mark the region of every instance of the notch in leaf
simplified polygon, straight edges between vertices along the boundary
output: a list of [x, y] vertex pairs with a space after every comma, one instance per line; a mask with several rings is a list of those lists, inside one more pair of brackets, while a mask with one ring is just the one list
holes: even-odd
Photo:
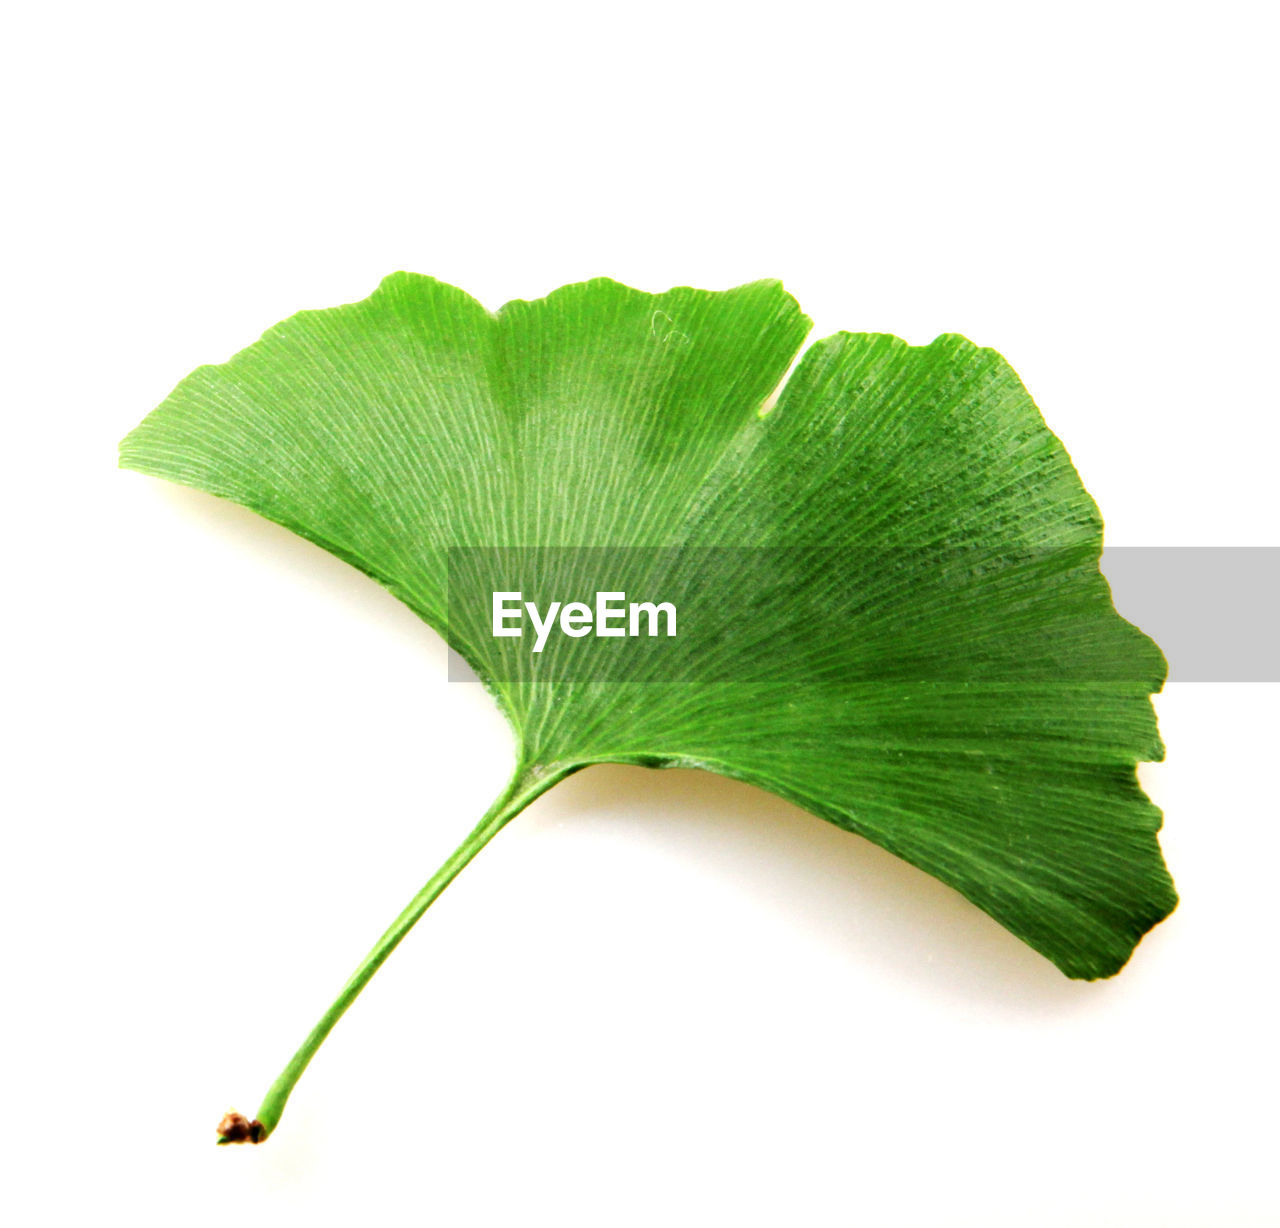
[[[683, 288], [652, 296], [602, 278], [490, 312], [461, 291], [426, 277], [396, 273], [358, 304], [294, 315], [226, 363], [197, 369], [121, 443], [120, 464], [231, 499], [315, 542], [378, 580], [448, 640], [488, 686], [516, 732], [514, 776], [478, 825], [383, 935], [270, 1090], [254, 1122], [236, 1117], [220, 1141], [261, 1141], [276, 1127], [290, 1091], [327, 1033], [406, 932], [485, 843], [534, 799], [573, 771], [602, 762], [698, 767], [763, 787], [895, 853], [955, 888], [1074, 978], [1109, 977], [1177, 900], [1156, 839], [1161, 815], [1137, 786], [1136, 763], [1163, 755], [1149, 696], [1166, 677], [1160, 649], [1116, 613], [1098, 567], [1102, 522], [1063, 449], [1004, 359], [955, 335], [918, 348], [884, 335], [839, 334], [810, 346], [768, 412], [764, 408], [799, 350], [810, 323], [777, 282], [758, 282], [720, 293]], [[577, 599], [616, 568], [695, 604], [716, 592], [733, 617], [682, 618], [681, 636], [630, 658], [558, 646], [537, 663], [486, 627], [489, 593], [510, 588], [512, 569]]]

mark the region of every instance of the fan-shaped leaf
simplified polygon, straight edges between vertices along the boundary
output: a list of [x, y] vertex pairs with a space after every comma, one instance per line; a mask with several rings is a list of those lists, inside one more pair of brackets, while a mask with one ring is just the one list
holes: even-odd
[[[1098, 569], [1102, 525], [1064, 450], [1003, 358], [953, 335], [916, 348], [890, 336], [839, 334], [811, 346], [770, 410], [762, 408], [795, 357], [810, 323], [776, 282], [715, 293], [683, 288], [652, 296], [600, 279], [490, 313], [462, 292], [425, 277], [395, 274], [363, 303], [292, 316], [225, 364], [198, 369], [121, 444], [121, 464], [230, 498], [314, 541], [377, 579], [450, 640], [492, 690], [517, 732], [521, 757], [510, 789], [378, 947], [273, 1091], [258, 1134], [268, 1132], [309, 1054], [399, 937], [492, 832], [558, 778], [595, 762], [696, 766], [759, 785], [889, 849], [954, 887], [1074, 977], [1110, 976], [1176, 901], [1155, 837], [1161, 817], [1136, 784], [1135, 763], [1162, 755], [1148, 694], [1162, 685], [1166, 665], [1154, 644], [1117, 615]], [[514, 590], [540, 608], [613, 590], [680, 610], [678, 635], [636, 639], [548, 635], [544, 645], [492, 635], [491, 595]]]

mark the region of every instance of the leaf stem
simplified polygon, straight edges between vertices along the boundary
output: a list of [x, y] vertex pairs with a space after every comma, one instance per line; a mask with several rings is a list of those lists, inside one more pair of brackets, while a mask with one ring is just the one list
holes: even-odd
[[229, 1114], [219, 1128], [219, 1144], [263, 1141], [276, 1129], [292, 1090], [326, 1037], [382, 964], [440, 894], [498, 831], [546, 790], [571, 772], [572, 768], [549, 769], [527, 764], [518, 768], [509, 783], [468, 836], [432, 876], [378, 940], [265, 1095], [256, 1120], [248, 1123], [239, 1114]]

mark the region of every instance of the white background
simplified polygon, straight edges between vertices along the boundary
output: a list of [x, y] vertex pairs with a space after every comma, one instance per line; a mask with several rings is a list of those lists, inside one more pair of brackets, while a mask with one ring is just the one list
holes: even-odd
[[1173, 685], [1157, 702], [1169, 760], [1142, 777], [1166, 813], [1165, 848], [1184, 900], [1113, 982], [1074, 984], [950, 891], [885, 854], [758, 791], [700, 774], [592, 768], [534, 805], [465, 872], [388, 964], [322, 1050], [266, 1147], [215, 1149], [212, 1128], [230, 1105], [252, 1113], [267, 1085], [376, 935], [460, 838], [507, 778], [510, 737], [479, 687], [446, 683], [442, 642], [366, 578], [240, 509], [115, 468], [115, 442], [194, 365], [223, 359], [292, 311], [360, 298], [398, 267], [441, 275], [493, 305], [601, 273], [653, 290], [781, 276], [825, 334], [839, 328], [895, 332], [918, 344], [951, 330], [1000, 349], [1018, 368], [1103, 509], [1112, 545], [1275, 544], [1275, 31], [1267, 4], [707, 5], [689, 1], [623, 5], [39, 5], [12, 17], [4, 42], [5, 242], [6, 759], [3, 867], [5, 1178], [0, 1195], [14, 1223], [543, 1225], [1240, 1226], [1277, 1223], [1275, 686]]

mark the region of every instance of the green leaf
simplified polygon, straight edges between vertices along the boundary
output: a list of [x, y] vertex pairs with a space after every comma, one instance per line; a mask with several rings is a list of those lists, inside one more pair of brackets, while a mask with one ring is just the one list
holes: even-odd
[[[770, 410], [764, 408], [798, 352], [810, 323], [777, 282], [761, 282], [718, 293], [682, 288], [654, 296], [598, 279], [490, 313], [463, 292], [426, 277], [396, 273], [364, 302], [292, 316], [225, 364], [197, 369], [122, 443], [120, 464], [229, 498], [317, 543], [378, 580], [448, 639], [496, 696], [519, 738], [514, 781], [461, 849], [392, 926], [268, 1097], [258, 1134], [269, 1133], [309, 1056], [396, 942], [479, 847], [536, 796], [569, 773], [600, 761], [699, 767], [758, 785], [892, 851], [955, 888], [1075, 978], [1111, 976], [1177, 900], [1156, 840], [1161, 816], [1136, 784], [1136, 762], [1163, 755], [1149, 698], [1166, 676], [1159, 648], [1116, 614], [1098, 566], [1102, 524], [1066, 453], [1003, 358], [954, 335], [917, 348], [885, 335], [840, 334], [810, 346]], [[528, 640], [492, 636], [490, 593], [515, 589], [539, 601], [588, 599], [602, 587], [677, 605], [682, 623], [674, 639], [552, 639], [535, 655]]]

